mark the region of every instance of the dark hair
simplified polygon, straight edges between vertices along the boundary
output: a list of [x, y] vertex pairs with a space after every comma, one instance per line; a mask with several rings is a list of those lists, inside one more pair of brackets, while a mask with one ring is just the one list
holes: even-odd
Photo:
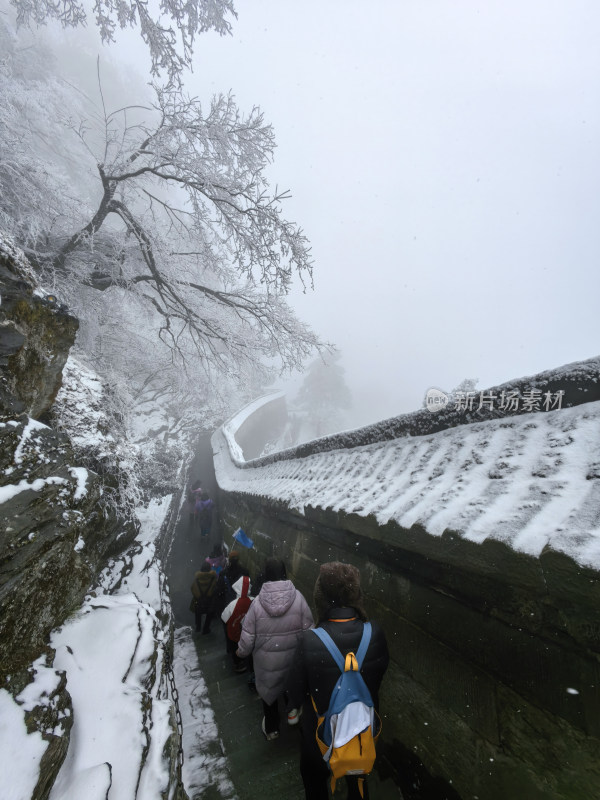
[[314, 590], [314, 600], [319, 622], [327, 619], [332, 608], [339, 607], [352, 607], [357, 612], [357, 616], [364, 621], [368, 619], [363, 603], [363, 597], [360, 582], [360, 574], [358, 569], [352, 565], [339, 562], [329, 562], [321, 566]]
[[211, 564], [205, 561], [202, 565], [200, 569], [200, 572], [210, 572], [212, 568]]
[[282, 560], [274, 558], [268, 558], [265, 563], [264, 576], [264, 581], [267, 582], [278, 581], [287, 579], [287, 574], [285, 565]]

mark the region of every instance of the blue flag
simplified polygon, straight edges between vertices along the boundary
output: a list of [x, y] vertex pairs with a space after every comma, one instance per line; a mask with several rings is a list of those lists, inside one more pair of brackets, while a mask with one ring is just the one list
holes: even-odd
[[253, 548], [253, 540], [248, 537], [244, 531], [239, 527], [233, 534], [233, 539], [241, 545], [248, 548]]

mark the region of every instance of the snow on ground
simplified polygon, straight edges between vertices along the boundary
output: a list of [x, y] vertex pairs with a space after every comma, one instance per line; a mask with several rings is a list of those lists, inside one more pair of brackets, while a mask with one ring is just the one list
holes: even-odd
[[38, 478], [31, 482], [29, 482], [25, 479], [20, 480], [18, 484], [11, 484], [0, 487], [0, 504], [5, 503], [12, 499], [18, 494], [24, 491], [32, 491], [39, 492], [47, 485], [63, 485], [67, 484], [67, 480], [57, 476], [52, 476], [44, 479]]
[[207, 689], [198, 661], [197, 652], [193, 641], [191, 628], [185, 627], [176, 630], [174, 646], [174, 671], [176, 683], [180, 697], [180, 707], [184, 732], [183, 741], [185, 757], [183, 768], [183, 783], [190, 798], [199, 796], [208, 785], [215, 785], [222, 800], [232, 800], [236, 797], [233, 785], [230, 779], [227, 764]]
[[30, 800], [38, 780], [40, 761], [46, 750], [48, 745], [39, 732], [27, 733], [24, 713], [37, 705], [48, 706], [52, 704], [51, 696], [58, 686], [59, 678], [54, 670], [45, 666], [45, 658], [36, 661], [32, 667], [34, 674], [34, 679], [17, 698], [16, 703], [11, 694], [4, 689], [0, 689], [0, 774], [2, 778], [2, 797], [6, 800]]
[[20, 441], [14, 453], [13, 458], [14, 463], [18, 465], [22, 464], [24, 451], [29, 441], [31, 440], [32, 436], [36, 430], [47, 429], [47, 426], [40, 422], [31, 418], [28, 418], [23, 430]]
[[[164, 669], [172, 619], [164, 573], [157, 558], [154, 543], [171, 505], [172, 494], [152, 500], [146, 507], [135, 509], [141, 524], [139, 535], [127, 551], [111, 560], [80, 607], [62, 626], [52, 632], [50, 644], [57, 651], [52, 664], [43, 656], [31, 666], [32, 681], [16, 700], [6, 690], [0, 690], [0, 769], [3, 777], [2, 800], [30, 800], [39, 777], [40, 762], [49, 745], [39, 733], [28, 734], [24, 714], [29, 708], [58, 702], [53, 694], [64, 672], [73, 706], [73, 722], [67, 754], [48, 800], [160, 800], [173, 797], [174, 784], [169, 782], [169, 762], [164, 759], [173, 733], [173, 697]], [[138, 431], [115, 431], [107, 411], [105, 388], [97, 375], [76, 358], [69, 357], [58, 402], [61, 426], [67, 431], [77, 451], [135, 478], [138, 441], [148, 430], [149, 421], [160, 426], [164, 420], [160, 413], [146, 415]], [[183, 776], [192, 786], [213, 782], [219, 774], [219, 758], [204, 759], [196, 752]], [[40, 490], [47, 483], [68, 483], [65, 478], [27, 475], [21, 482], [0, 488], [0, 504], [25, 489]], [[24, 428], [14, 457], [18, 461], [37, 447], [37, 430], [43, 425], [32, 420]], [[69, 466], [76, 498], [87, 492], [88, 469]], [[185, 671], [198, 660], [178, 666], [178, 658], [191, 658], [184, 645], [182, 657], [179, 637], [174, 657], [174, 670]], [[194, 700], [179, 694], [188, 714], [194, 714]], [[211, 712], [205, 697], [201, 701], [203, 719]], [[204, 732], [200, 745], [208, 743], [213, 726]], [[225, 775], [217, 780], [225, 791], [228, 782]], [[198, 675], [189, 688], [197, 694]], [[218, 739], [212, 751], [221, 753]], [[75, 549], [85, 547], [81, 537]], [[0, 425], [18, 425], [10, 420]], [[213, 777], [202, 771], [210, 768]], [[181, 436], [182, 449], [187, 440]]]
[[430, 435], [398, 438], [349, 449], [340, 449], [272, 462], [240, 465], [236, 449], [231, 454], [228, 445], [235, 432], [231, 424], [226, 435], [219, 430], [213, 438], [217, 479], [221, 489], [280, 499], [303, 514], [306, 506], [329, 508], [365, 516], [373, 514], [381, 525], [393, 520], [406, 529], [419, 522], [430, 534], [439, 536], [448, 528], [477, 543], [491, 537], [529, 555], [539, 556], [546, 545], [563, 552], [581, 564], [600, 570], [600, 401], [566, 409], [508, 417], [456, 427]]
[[[125, 553], [112, 559], [101, 575], [97, 587], [85, 599], [80, 609], [51, 635], [51, 645], [57, 653], [51, 666], [44, 655], [33, 664], [34, 679], [15, 701], [7, 691], [0, 689], [0, 772], [3, 777], [2, 800], [29, 800], [38, 780], [40, 761], [48, 746], [39, 733], [27, 734], [24, 712], [38, 705], [50, 705], [61, 671], [66, 672], [68, 690], [73, 702], [73, 725], [67, 754], [48, 800], [161, 800], [168, 796], [169, 776], [164, 754], [171, 732], [172, 693], [162, 674], [165, 656], [163, 646], [169, 638], [170, 611], [164, 575], [153, 544], [168, 510], [171, 496], [154, 500], [147, 508], [138, 509], [142, 529], [133, 546]], [[190, 797], [211, 783], [217, 786], [222, 798], [235, 798], [203, 677], [200, 671], [190, 628], [175, 632], [173, 667], [184, 728], [184, 752], [183, 783]]]
[[164, 758], [164, 751], [172, 734], [170, 689], [162, 674], [165, 655], [163, 645], [167, 644], [169, 612], [164, 575], [153, 544], [169, 506], [170, 497], [164, 497], [139, 510], [141, 530], [133, 546], [125, 553], [111, 560], [101, 576], [96, 590], [88, 595], [80, 610], [51, 636], [51, 645], [56, 651], [54, 667], [67, 673], [67, 688], [73, 700], [74, 720], [68, 753], [50, 795], [50, 800], [78, 800], [82, 788], [92, 780], [98, 797], [113, 800], [158, 800], [166, 795], [169, 784], [169, 765]]
[[[51, 800], [77, 800], [79, 786], [87, 775], [95, 774], [102, 794], [114, 800], [130, 800], [135, 797], [160, 798], [169, 784], [168, 767], [163, 761], [162, 752], [171, 734], [169, 723], [170, 702], [166, 686], [160, 686], [161, 649], [155, 666], [152, 662], [156, 649], [155, 641], [163, 638], [154, 608], [136, 595], [119, 593], [113, 596], [89, 597], [76, 615], [52, 635], [51, 645], [57, 650], [53, 667], [67, 672], [67, 687], [73, 701], [74, 719], [68, 753], [50, 795]], [[136, 795], [138, 783], [143, 791]]]
[[48, 705], [59, 680], [58, 671], [65, 671], [73, 705], [73, 724], [67, 756], [50, 795], [51, 800], [109, 799], [114, 800], [162, 800], [168, 785], [167, 765], [163, 758], [163, 749], [171, 733], [170, 720], [171, 698], [161, 674], [163, 654], [161, 645], [168, 637], [168, 629], [159, 615], [165, 611], [164, 579], [151, 542], [169, 505], [167, 497], [153, 509], [145, 510], [146, 518], [136, 543], [127, 554], [113, 561], [101, 576], [99, 587], [87, 596], [81, 608], [51, 635], [51, 646], [57, 650], [54, 663], [47, 666], [44, 655], [33, 664], [34, 679], [15, 701], [8, 692], [0, 689], [0, 767], [3, 778], [2, 797], [8, 800], [29, 800], [38, 778], [40, 759], [48, 746], [39, 733], [27, 734], [23, 712], [37, 705]]

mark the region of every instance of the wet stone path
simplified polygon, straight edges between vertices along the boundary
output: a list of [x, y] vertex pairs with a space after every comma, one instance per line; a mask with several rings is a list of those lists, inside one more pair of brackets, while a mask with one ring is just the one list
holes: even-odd
[[[171, 602], [176, 625], [175, 648], [175, 673], [184, 727], [184, 780], [190, 800], [304, 800], [304, 792], [299, 770], [299, 726], [289, 727], [282, 707], [280, 737], [268, 742], [261, 731], [262, 705], [259, 695], [248, 687], [248, 673], [235, 674], [231, 658], [226, 652], [223, 627], [220, 620], [213, 620], [211, 634], [203, 635], [193, 633], [193, 616], [189, 609], [193, 576], [216, 542], [221, 542], [221, 533], [216, 527], [204, 541], [189, 527], [187, 514], [181, 513], [167, 565]], [[376, 770], [369, 778], [370, 800], [402, 800], [402, 793], [391, 779], [382, 781]], [[210, 460], [205, 456], [195, 464], [196, 473], [214, 498], [211, 452]], [[346, 796], [345, 784], [340, 783], [334, 800], [344, 800]]]
[[[219, 621], [209, 636], [196, 636], [195, 643], [201, 671], [205, 680], [221, 743], [227, 762], [229, 777], [235, 788], [235, 793], [240, 800], [252, 800], [268, 796], [274, 799], [304, 800], [304, 793], [299, 771], [299, 728], [288, 726], [282, 713], [280, 738], [268, 742], [261, 731], [262, 705], [259, 695], [248, 687], [248, 673], [237, 674], [233, 671], [231, 659], [225, 652], [224, 635]], [[205, 800], [222, 797], [214, 783], [200, 797]]]
[[[223, 763], [217, 768], [226, 774], [226, 782], [210, 776], [200, 781], [198, 791], [190, 795], [190, 800], [215, 800], [219, 798], [236, 798], [240, 800], [304, 800], [304, 792], [299, 770], [299, 751], [300, 725], [289, 727], [282, 707], [279, 739], [266, 741], [261, 729], [262, 704], [258, 695], [248, 687], [248, 673], [234, 673], [230, 655], [226, 654], [222, 625], [213, 623], [211, 635], [186, 634], [192, 636], [194, 649], [210, 703], [217, 731], [216, 735]], [[400, 790], [390, 779], [383, 781], [375, 770], [369, 778], [370, 800], [403, 800]], [[335, 795], [336, 800], [344, 800], [346, 793], [344, 783], [339, 783]], [[209, 762], [201, 767], [210, 770]]]

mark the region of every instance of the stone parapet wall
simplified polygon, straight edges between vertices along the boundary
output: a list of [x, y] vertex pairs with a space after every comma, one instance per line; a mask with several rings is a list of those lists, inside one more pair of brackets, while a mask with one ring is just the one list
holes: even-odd
[[[392, 658], [382, 691], [383, 732], [378, 751], [386, 762], [406, 770], [418, 760], [433, 780], [452, 788], [462, 800], [575, 800], [600, 796], [600, 581], [597, 532], [600, 519], [600, 466], [597, 455], [600, 432], [600, 359], [595, 358], [487, 390], [485, 394], [516, 392], [521, 399], [532, 391], [562, 395], [562, 410], [497, 414], [489, 408], [470, 413], [451, 406], [434, 415], [425, 409], [364, 428], [327, 437], [244, 463], [232, 456], [231, 433], [216, 432], [212, 439], [225, 540], [240, 525], [254, 541], [254, 549], [242, 553], [253, 575], [271, 554], [284, 559], [292, 580], [310, 602], [320, 564], [334, 559], [351, 563], [360, 568], [368, 612], [384, 626]], [[246, 435], [253, 419], [245, 416]]]
[[253, 459], [260, 456], [268, 442], [276, 439], [282, 432], [288, 419], [285, 395], [277, 396], [261, 405], [247, 418], [240, 424], [235, 433], [235, 439], [241, 448], [246, 461]]
[[383, 732], [380, 751], [392, 763], [404, 763], [407, 751], [418, 757], [430, 773], [449, 782], [462, 798], [575, 800], [600, 794], [600, 629], [599, 625], [600, 585], [597, 572], [579, 566], [565, 556], [550, 550], [539, 559], [520, 554], [498, 542], [470, 543], [449, 532], [434, 538], [421, 529], [404, 530], [392, 522], [380, 527], [374, 519], [306, 507], [304, 515], [266, 499], [222, 491], [219, 502], [226, 530], [241, 526], [253, 538], [256, 549], [242, 553], [251, 568], [258, 570], [269, 554], [284, 558], [293, 581], [310, 602], [320, 563], [333, 560], [347, 561], [360, 568], [368, 612], [384, 625], [392, 659], [382, 692]]

